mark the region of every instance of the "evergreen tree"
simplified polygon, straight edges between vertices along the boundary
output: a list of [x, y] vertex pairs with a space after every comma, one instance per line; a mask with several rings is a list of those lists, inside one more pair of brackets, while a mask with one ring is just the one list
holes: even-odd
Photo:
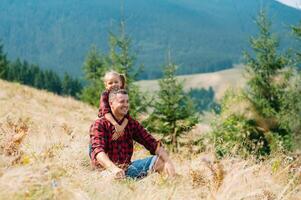
[[250, 41], [251, 45], [255, 55], [255, 58], [251, 57], [251, 54], [245, 53], [246, 63], [247, 68], [246, 69], [249, 76], [247, 95], [257, 110], [261, 114], [265, 117], [274, 117], [280, 109], [280, 105], [279, 92], [278, 88], [274, 80], [277, 75], [281, 72], [281, 70], [288, 66], [289, 60], [287, 56], [282, 54], [282, 55], [277, 53], [277, 49], [279, 45], [278, 40], [271, 34], [270, 29], [271, 23], [267, 20], [265, 11], [261, 11], [258, 17], [256, 22], [260, 32], [257, 38], [252, 37]]
[[[234, 95], [227, 97], [222, 107], [222, 116], [219, 121], [213, 132], [217, 151], [222, 155], [230, 151], [236, 146], [239, 153], [244, 152], [256, 154], [258, 156], [269, 154], [270, 151], [289, 150], [293, 147], [293, 139], [298, 128], [300, 129], [301, 100], [296, 97], [300, 97], [301, 82], [295, 80], [300, 80], [293, 66], [292, 59], [287, 54], [279, 53], [278, 48], [279, 42], [270, 31], [271, 23], [267, 20], [265, 11], [261, 11], [256, 21], [259, 29], [259, 33], [257, 37], [252, 37], [250, 42], [254, 57], [245, 52], [246, 64], [246, 74], [249, 79], [243, 95]], [[231, 113], [231, 103], [239, 104], [240, 101], [246, 101], [245, 103], [251, 105], [246, 109], [253, 114], [247, 114], [243, 111]], [[290, 123], [299, 124], [297, 129]], [[226, 119], [224, 115], [227, 115]]]
[[27, 81], [26, 85], [27, 84], [34, 87], [35, 81], [35, 77], [38, 73], [40, 70], [39, 66], [35, 64], [31, 64], [29, 69], [28, 72], [26, 80]]
[[7, 79], [7, 75], [8, 65], [9, 63], [6, 57], [6, 55], [3, 51], [3, 44], [0, 43], [0, 78], [3, 79]]
[[62, 82], [62, 94], [65, 95], [72, 96], [76, 98], [78, 98], [78, 96], [82, 89], [82, 86], [78, 79], [73, 79], [69, 74], [65, 73]]
[[39, 70], [35, 76], [34, 83], [34, 87], [38, 88], [39, 89], [44, 89], [45, 87], [45, 77], [43, 72]]
[[21, 80], [20, 73], [22, 67], [22, 63], [20, 59], [16, 59], [15, 61], [10, 63], [8, 67], [7, 74], [7, 80], [10, 81], [19, 82]]
[[[294, 35], [296, 36], [299, 41], [301, 41], [301, 23], [300, 21], [299, 25], [295, 26], [292, 26], [292, 30]], [[301, 51], [300, 51], [296, 53], [298, 58], [297, 59], [300, 65], [301, 61]]]
[[80, 99], [92, 105], [97, 106], [99, 105], [99, 96], [101, 92], [105, 89], [102, 79], [106, 71], [110, 70], [114, 70], [120, 73], [125, 75], [126, 79], [126, 89], [128, 90], [130, 101], [130, 112], [131, 116], [135, 118], [140, 113], [146, 111], [146, 105], [149, 103], [146, 98], [144, 94], [141, 93], [138, 86], [134, 84], [134, 82], [139, 72], [139, 69], [136, 73], [133, 68], [134, 68], [135, 57], [130, 53], [131, 42], [130, 38], [125, 35], [123, 23], [121, 23], [121, 28], [120, 35], [116, 35], [110, 32], [109, 39], [109, 53], [105, 55], [99, 54], [95, 47], [92, 48], [88, 55], [83, 67], [86, 79], [88, 83], [86, 87], [83, 89]]
[[81, 94], [80, 97], [81, 100], [90, 104], [94, 106], [99, 106], [99, 99], [101, 92], [105, 90], [104, 84], [102, 80], [102, 78], [107, 70], [108, 70], [108, 68], [105, 64], [104, 58], [105, 60], [105, 58], [102, 54], [98, 52], [95, 46], [93, 46], [87, 56], [85, 62], [83, 66], [83, 68], [87, 82], [87, 86], [83, 89]]
[[257, 19], [257, 25], [260, 32], [257, 38], [251, 38], [251, 46], [255, 55], [254, 59], [249, 54], [245, 54], [247, 63], [247, 74], [251, 77], [247, 83], [248, 87], [246, 91], [246, 95], [255, 108], [257, 113], [262, 117], [265, 122], [265, 131], [270, 131], [273, 135], [281, 140], [285, 149], [292, 149], [293, 133], [291, 129], [284, 123], [285, 119], [283, 111], [287, 112], [288, 107], [286, 106], [289, 93], [290, 80], [292, 76], [292, 68], [288, 67], [292, 64], [290, 58], [285, 54], [278, 53], [279, 42], [270, 31], [271, 23], [267, 20], [265, 11], [261, 11]]
[[182, 83], [179, 83], [175, 77], [176, 67], [174, 64], [169, 63], [164, 69], [164, 76], [159, 82], [160, 89], [158, 93], [158, 97], [153, 106], [154, 109], [150, 116], [147, 120], [146, 123], [149, 129], [158, 133], [163, 134], [163, 140], [167, 143], [171, 144], [172, 150], [177, 152], [178, 146], [178, 138], [187, 131], [191, 129], [198, 121], [196, 114], [194, 105], [192, 101], [184, 92]]
[[110, 51], [108, 57], [108, 64], [115, 70], [119, 72], [124, 74], [127, 78], [127, 83], [130, 84], [135, 80], [135, 76], [133, 74], [133, 65], [135, 60], [134, 56], [130, 54], [129, 49], [131, 44], [131, 40], [122, 32], [122, 34], [118, 37], [119, 36], [112, 34], [114, 33], [110, 33], [109, 39]]
[[137, 118], [138, 114], [146, 111], [147, 106], [149, 102], [147, 99], [146, 94], [141, 92], [138, 86], [134, 84], [136, 80], [140, 70], [139, 68], [135, 73], [134, 69], [135, 57], [130, 53], [131, 42], [130, 38], [127, 36], [125, 34], [123, 23], [121, 23], [121, 32], [120, 36], [115, 35], [111, 33], [109, 38], [110, 50], [109, 54], [106, 59], [108, 68], [112, 68], [118, 72], [124, 74], [126, 78], [126, 84], [129, 95], [130, 101], [130, 112], [132, 117]]
[[[295, 139], [297, 145], [295, 146], [300, 146], [301, 142], [301, 71], [299, 67], [299, 69], [294, 70], [290, 79], [290, 83], [286, 89], [286, 94], [282, 96], [282, 101], [284, 105], [282, 110], [281, 111], [281, 123], [283, 127], [292, 131], [295, 137], [294, 139]], [[300, 43], [301, 41], [301, 22], [296, 26], [292, 26], [292, 31]], [[299, 49], [296, 54], [297, 58], [295, 59], [297, 62], [296, 64], [300, 67], [301, 61], [301, 49]]]
[[90, 51], [87, 56], [83, 66], [83, 70], [85, 75], [85, 78], [90, 81], [99, 81], [102, 77], [106, 71], [107, 69], [104, 63], [104, 58], [101, 53], [97, 50], [96, 46], [92, 46]]
[[212, 110], [217, 113], [220, 111], [220, 105], [217, 103], [216, 103], [214, 98], [215, 94], [213, 88], [210, 86], [208, 90], [204, 89], [206, 88], [196, 89], [190, 89], [190, 92], [189, 90], [188, 94], [192, 99], [194, 102], [196, 106], [196, 110], [201, 113], [202, 113], [205, 111], [212, 111]]
[[44, 88], [49, 91], [53, 92], [57, 94], [61, 94], [62, 90], [62, 85], [60, 77], [55, 73], [54, 72], [50, 70], [46, 70], [45, 72], [44, 70], [45, 80], [45, 86]]

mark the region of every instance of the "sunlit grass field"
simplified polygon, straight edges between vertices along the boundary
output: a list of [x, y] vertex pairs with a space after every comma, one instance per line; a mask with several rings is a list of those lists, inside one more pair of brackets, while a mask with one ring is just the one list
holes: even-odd
[[[199, 136], [210, 130], [209, 125], [200, 124], [183, 138], [185, 142], [178, 153], [170, 153], [175, 164], [178, 176], [171, 180], [160, 174], [153, 174], [144, 179], [137, 181], [128, 180], [116, 181], [109, 177], [105, 177], [97, 170], [92, 169], [88, 155], [89, 127], [97, 115], [97, 109], [70, 98], [61, 97], [48, 92], [36, 90], [19, 84], [0, 81], [0, 199], [110, 199], [137, 199], [141, 200], [160, 199], [183, 199], [254, 200], [263, 199], [272, 200], [289, 199], [294, 200], [301, 199], [301, 160], [298, 154], [290, 156], [280, 155], [275, 155], [263, 161], [257, 161], [253, 159], [243, 160], [232, 156], [218, 161], [214, 155], [212, 145], [208, 142], [201, 146], [193, 146], [193, 141], [197, 140]], [[140, 146], [136, 146], [135, 159], [144, 157], [149, 154]]]

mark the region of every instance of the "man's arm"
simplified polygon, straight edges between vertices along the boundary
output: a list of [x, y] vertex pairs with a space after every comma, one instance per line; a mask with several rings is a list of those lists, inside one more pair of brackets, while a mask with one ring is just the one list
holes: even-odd
[[175, 168], [170, 158], [169, 158], [168, 154], [164, 149], [164, 148], [158, 145], [157, 149], [156, 150], [156, 154], [158, 157], [158, 159], [162, 159], [164, 164], [164, 169], [165, 173], [167, 173], [169, 177], [174, 177], [175, 175]]
[[140, 123], [134, 120], [130, 122], [132, 123], [130, 126], [133, 133], [133, 139], [143, 146], [153, 155], [155, 155], [157, 147], [160, 145], [160, 141], [156, 140], [152, 135], [148, 133], [142, 125], [140, 125]]
[[124, 130], [128, 122], [128, 120], [126, 118], [124, 119], [122, 124], [120, 126], [113, 117], [111, 113], [107, 113], [104, 115], [107, 120], [114, 126], [117, 133], [122, 133]]
[[99, 163], [104, 167], [111, 172], [112, 172], [116, 179], [117, 178], [125, 178], [125, 174], [124, 170], [116, 166], [109, 158], [106, 153], [102, 152], [101, 152], [97, 154], [96, 158]]
[[146, 131], [136, 120], [134, 126], [136, 127], [135, 131], [133, 135], [134, 139], [148, 149], [152, 154], [156, 154], [158, 157], [159, 162], [163, 165], [163, 170], [171, 177], [175, 176], [175, 169], [173, 164], [167, 153], [161, 145], [161, 142], [156, 140], [153, 136]]
[[105, 135], [104, 124], [103, 124], [101, 119], [97, 119], [93, 124], [90, 129], [90, 139], [92, 150], [91, 154], [91, 158], [94, 163], [98, 163], [105, 168], [112, 172], [115, 176], [115, 178], [123, 178], [124, 176], [124, 171], [116, 166], [109, 158], [105, 152], [105, 148], [106, 144]]

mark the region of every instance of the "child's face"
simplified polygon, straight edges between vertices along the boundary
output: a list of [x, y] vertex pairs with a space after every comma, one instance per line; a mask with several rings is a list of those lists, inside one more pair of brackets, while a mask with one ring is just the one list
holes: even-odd
[[109, 76], [107, 80], [105, 82], [105, 86], [107, 90], [111, 90], [112, 88], [116, 88], [120, 89], [122, 87], [122, 83], [120, 77], [117, 75], [113, 75]]

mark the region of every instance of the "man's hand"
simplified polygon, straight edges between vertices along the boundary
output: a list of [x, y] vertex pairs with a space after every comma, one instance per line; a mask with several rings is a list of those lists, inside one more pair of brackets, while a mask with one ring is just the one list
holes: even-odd
[[125, 174], [124, 170], [118, 167], [114, 167], [110, 169], [110, 170], [113, 175], [115, 179], [121, 179], [125, 178]]
[[174, 177], [176, 175], [175, 170], [175, 168], [171, 160], [167, 160], [169, 161], [165, 162], [164, 169], [166, 173], [167, 173], [169, 177]]
[[159, 168], [156, 170], [160, 171], [158, 172], [163, 171], [170, 177], [174, 177], [176, 175], [175, 168], [172, 162], [167, 153], [161, 146], [157, 147], [156, 152], [155, 152], [159, 159], [164, 164], [158, 164], [158, 166], [162, 165], [161, 166], [163, 167], [157, 167]]
[[98, 162], [108, 170], [114, 177], [114, 178], [119, 179], [125, 178], [125, 174], [124, 170], [115, 165], [109, 158], [105, 152], [99, 152], [96, 157]]

